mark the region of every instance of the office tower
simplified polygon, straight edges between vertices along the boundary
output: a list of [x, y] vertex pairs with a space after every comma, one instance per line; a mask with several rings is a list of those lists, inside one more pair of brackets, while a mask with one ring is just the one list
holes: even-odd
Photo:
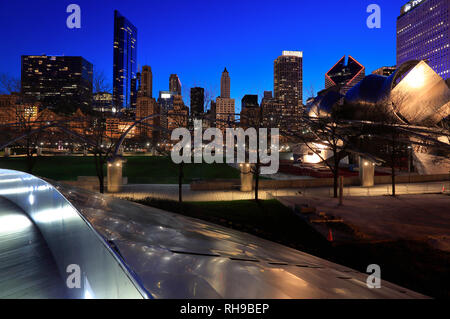
[[241, 101], [241, 113], [240, 122], [242, 126], [246, 127], [250, 126], [251, 127], [256, 127], [263, 124], [260, 122], [260, 118], [259, 114], [260, 110], [258, 102], [258, 95], [245, 95]]
[[344, 55], [325, 75], [325, 88], [327, 89], [336, 86], [340, 88], [340, 93], [344, 95], [355, 85], [362, 80], [365, 76], [365, 67], [360, 64], [357, 60], [350, 56], [349, 55], [348, 60], [346, 64], [346, 56]]
[[140, 78], [140, 82], [138, 96], [140, 96], [140, 95], [152, 98], [152, 71], [150, 66], [143, 66], [139, 78]]
[[425, 60], [436, 73], [445, 79], [450, 77], [450, 0], [415, 0], [409, 2], [402, 7], [400, 15], [397, 19], [397, 67], [410, 60]]
[[397, 68], [396, 66], [388, 67], [390, 66], [385, 66], [380, 68], [379, 68], [372, 72], [372, 74], [387, 76], [389, 76], [395, 72]]
[[141, 120], [149, 116], [155, 115], [155, 117], [148, 119], [143, 121], [144, 125], [140, 125], [139, 130], [140, 135], [153, 139], [154, 142], [156, 142], [159, 136], [160, 117], [156, 115], [160, 113], [160, 109], [158, 104], [152, 96], [152, 72], [150, 66], [144, 66], [140, 75], [140, 83], [137, 100], [136, 107], [136, 120]]
[[98, 92], [93, 95], [93, 108], [95, 111], [102, 112], [111, 112], [114, 110], [113, 107], [113, 98], [111, 93], [105, 92]]
[[169, 80], [169, 91], [173, 92], [178, 95], [182, 95], [182, 86], [180, 81], [177, 75], [175, 74], [171, 74]]
[[137, 85], [136, 81], [137, 75], [137, 29], [124, 17], [116, 10], [114, 13], [114, 29], [113, 82], [113, 88], [114, 104], [117, 109], [126, 108], [131, 108], [135, 106], [137, 95]]
[[92, 106], [93, 74], [93, 65], [82, 57], [60, 56], [44, 56], [22, 56], [21, 61], [21, 84], [23, 97], [25, 102], [40, 102], [42, 108], [50, 108], [57, 113], [73, 113], [79, 108], [85, 112], [89, 112]]
[[194, 115], [199, 115], [204, 113], [205, 112], [204, 108], [205, 102], [205, 95], [204, 88], [199, 87], [195, 87], [190, 89], [190, 100], [191, 114]]
[[[160, 112], [160, 124], [166, 131], [161, 133], [162, 139], [170, 139], [170, 134], [166, 130], [172, 130], [177, 127], [176, 125], [186, 124], [189, 110], [184, 104], [181, 95], [178, 94], [178, 92], [166, 91], [160, 91], [158, 101]], [[184, 116], [187, 118], [184, 120]]]
[[275, 98], [283, 102], [285, 107], [297, 108], [302, 105], [303, 93], [302, 94], [303, 86], [303, 82], [302, 78], [303, 74], [302, 69], [303, 52], [297, 51], [283, 51], [281, 56], [274, 61], [274, 94]]
[[221, 81], [221, 93], [220, 97], [223, 98], [230, 98], [230, 89], [231, 91], [230, 82], [230, 77], [228, 72], [226, 68], [225, 68], [222, 74]]
[[228, 127], [232, 127], [232, 123], [234, 123], [235, 117], [235, 100], [230, 98], [231, 94], [230, 89], [230, 77], [228, 72], [226, 68], [225, 68], [222, 74], [221, 79], [221, 93], [220, 97], [217, 97], [215, 105], [216, 107], [216, 127], [224, 130]]
[[219, 129], [224, 129], [228, 127], [232, 127], [235, 119], [235, 100], [233, 99], [227, 98], [217, 97], [216, 102], [216, 127], [221, 128]]

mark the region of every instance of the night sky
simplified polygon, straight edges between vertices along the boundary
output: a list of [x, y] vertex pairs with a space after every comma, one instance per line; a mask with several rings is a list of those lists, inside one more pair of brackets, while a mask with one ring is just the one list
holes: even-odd
[[[220, 76], [225, 66], [231, 74], [231, 96], [236, 99], [237, 111], [240, 111], [240, 100], [246, 94], [262, 94], [264, 90], [273, 90], [273, 61], [285, 50], [298, 50], [304, 52], [303, 70], [304, 90], [304, 100], [308, 97], [312, 85], [316, 93], [324, 87], [324, 74], [344, 55], [351, 55], [366, 67], [368, 74], [378, 67], [396, 64], [396, 19], [400, 12], [400, 8], [408, 0], [347, 0], [343, 1], [277, 0], [230, 0], [226, 1], [208, 0], [179, 0], [165, 1], [143, 0], [73, 0], [69, 1], [57, 0], [0, 0], [0, 38], [2, 43], [0, 71], [20, 78], [20, 55], [65, 55], [82, 56], [94, 64], [94, 70], [102, 70], [112, 84], [113, 54], [113, 21], [114, 9], [118, 10], [138, 28], [138, 65], [151, 65], [153, 73], [153, 96], [157, 97], [159, 90], [168, 90], [170, 73], [177, 73], [183, 85], [183, 97], [189, 106], [188, 91], [191, 86], [203, 86], [215, 96], [220, 95]], [[369, 29], [366, 25], [366, 7], [372, 3], [380, 4], [382, 11], [382, 29]], [[81, 29], [67, 29], [66, 24], [66, 8], [71, 2], [81, 6]]]

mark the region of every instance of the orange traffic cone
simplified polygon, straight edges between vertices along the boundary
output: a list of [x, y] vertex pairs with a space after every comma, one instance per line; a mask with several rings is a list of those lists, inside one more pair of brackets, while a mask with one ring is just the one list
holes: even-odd
[[327, 239], [329, 242], [333, 242], [333, 237], [331, 229], [329, 227], [329, 231], [328, 234]]

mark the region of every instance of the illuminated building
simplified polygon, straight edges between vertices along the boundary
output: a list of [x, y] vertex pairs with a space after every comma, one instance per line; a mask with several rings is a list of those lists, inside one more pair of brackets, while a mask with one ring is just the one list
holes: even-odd
[[124, 108], [136, 107], [135, 106], [137, 95], [137, 73], [137, 28], [132, 24], [116, 10], [114, 13], [114, 30], [113, 83], [114, 106], [119, 109]]
[[235, 100], [230, 98], [231, 94], [230, 89], [230, 77], [228, 72], [226, 68], [225, 68], [222, 74], [221, 79], [221, 93], [220, 97], [217, 97], [215, 102], [216, 110], [216, 127], [223, 130], [228, 127], [232, 127], [234, 123], [235, 117]]
[[112, 112], [113, 110], [113, 97], [111, 93], [107, 92], [98, 92], [93, 95], [93, 108], [95, 111], [102, 112]]
[[389, 76], [395, 72], [397, 68], [396, 66], [390, 66], [392, 67], [386, 66], [379, 68], [372, 72], [372, 74], [387, 76]]
[[445, 79], [450, 77], [450, 0], [415, 0], [409, 2], [402, 7], [400, 15], [397, 19], [397, 65], [400, 65], [410, 60], [425, 60], [438, 75]]
[[281, 56], [274, 61], [274, 97], [279, 100], [282, 101], [285, 107], [297, 108], [303, 105], [303, 72], [302, 68], [303, 56], [303, 52], [297, 51], [283, 51]]
[[336, 86], [340, 88], [340, 93], [345, 94], [351, 88], [365, 77], [365, 67], [360, 64], [357, 60], [350, 56], [348, 57], [348, 61], [346, 65], [346, 56], [344, 55], [325, 75], [325, 88], [327, 89]]
[[[154, 98], [152, 98], [152, 74], [150, 66], [145, 66], [142, 68], [141, 81], [141, 85], [138, 94], [136, 110], [136, 120], [140, 120], [151, 115], [155, 115], [160, 113], [159, 106]], [[150, 127], [145, 125], [139, 125], [139, 131], [141, 135], [157, 140], [158, 136], [158, 128], [160, 124], [160, 117], [153, 117], [155, 118], [148, 119], [143, 122], [154, 127]]]
[[44, 56], [22, 56], [21, 61], [21, 83], [24, 102], [29, 103], [39, 102], [43, 108], [50, 108], [58, 113], [70, 114], [80, 108], [84, 111], [89, 111], [92, 106], [93, 65], [81, 57], [69, 56]]

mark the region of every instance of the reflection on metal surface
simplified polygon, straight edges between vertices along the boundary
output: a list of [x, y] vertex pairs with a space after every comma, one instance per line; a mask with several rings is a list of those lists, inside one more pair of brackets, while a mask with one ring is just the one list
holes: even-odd
[[243, 233], [198, 220], [102, 195], [94, 195], [90, 192], [58, 185], [60, 190], [103, 236], [109, 240], [113, 240], [127, 264], [136, 274], [149, 292], [156, 298], [334, 298], [423, 298], [424, 296], [384, 281], [381, 289], [368, 289], [366, 283], [367, 275], [287, 247]]
[[[10, 229], [13, 221], [15, 227], [21, 227], [25, 225], [24, 218], [28, 217], [39, 231], [57, 266], [59, 274], [62, 278], [67, 278], [66, 267], [75, 263], [81, 268], [84, 283], [81, 288], [73, 289], [67, 289], [67, 294], [72, 298], [82, 298], [92, 296], [99, 298], [140, 298], [147, 297], [147, 293], [138, 283], [117, 255], [110, 248], [103, 239], [67, 200], [53, 187], [45, 181], [25, 173], [0, 169], [0, 196], [7, 199], [23, 211], [24, 215], [20, 217], [3, 216], [5, 222], [2, 227]], [[8, 287], [13, 290], [17, 288]]]

